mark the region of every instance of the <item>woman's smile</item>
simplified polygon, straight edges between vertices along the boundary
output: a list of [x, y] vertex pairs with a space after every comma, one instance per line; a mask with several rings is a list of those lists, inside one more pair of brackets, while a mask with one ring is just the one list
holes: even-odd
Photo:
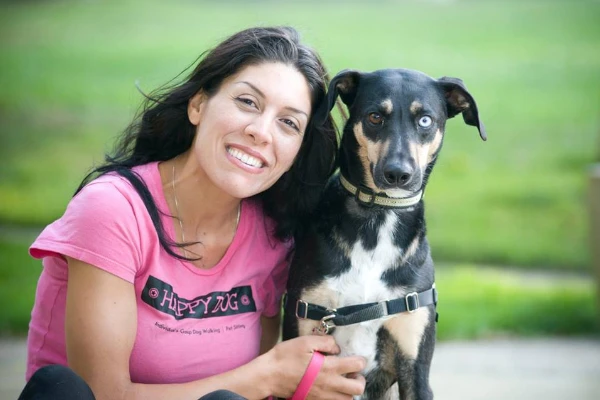
[[228, 154], [232, 156], [236, 160], [242, 162], [246, 166], [253, 167], [254, 169], [258, 169], [262, 168], [265, 163], [260, 159], [254, 156], [242, 151], [239, 149], [229, 146], [228, 145], [227, 150]]

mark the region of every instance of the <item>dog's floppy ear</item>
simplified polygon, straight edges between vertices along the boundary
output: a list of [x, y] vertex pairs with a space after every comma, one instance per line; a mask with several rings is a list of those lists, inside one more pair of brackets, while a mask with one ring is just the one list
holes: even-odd
[[331, 81], [329, 85], [327, 96], [319, 106], [316, 116], [317, 116], [317, 121], [322, 122], [326, 120], [327, 116], [334, 106], [338, 95], [348, 107], [353, 103], [360, 78], [360, 72], [353, 70], [347, 69], [338, 73]]
[[443, 77], [438, 79], [438, 83], [444, 91], [446, 99], [448, 118], [451, 118], [462, 112], [465, 124], [477, 127], [481, 138], [485, 141], [487, 138], [485, 128], [479, 117], [477, 106], [475, 101], [469, 92], [461, 79], [449, 77]]

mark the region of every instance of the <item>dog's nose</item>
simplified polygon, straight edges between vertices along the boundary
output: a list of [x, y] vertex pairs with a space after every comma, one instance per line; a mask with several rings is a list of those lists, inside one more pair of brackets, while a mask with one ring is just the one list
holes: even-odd
[[414, 171], [413, 167], [407, 163], [401, 163], [398, 162], [394, 163], [390, 163], [385, 166], [383, 171], [386, 182], [391, 185], [399, 187], [406, 185], [411, 179], [413, 175]]

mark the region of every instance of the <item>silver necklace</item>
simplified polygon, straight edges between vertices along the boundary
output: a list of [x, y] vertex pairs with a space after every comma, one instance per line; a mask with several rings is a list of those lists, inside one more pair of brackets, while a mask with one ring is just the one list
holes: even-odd
[[[176, 211], [177, 216], [176, 214], [177, 219], [179, 222], [182, 239], [182, 243], [185, 243], [185, 237], [182, 220], [180, 214], [177, 196], [176, 197], [175, 184], [175, 162], [173, 162], [172, 171], [172, 187], [173, 195]], [[185, 250], [184, 248], [184, 252], [185, 254]]]
[[[178, 200], [175, 189], [175, 162], [173, 162], [172, 171], [172, 187], [174, 203], [175, 203], [176, 217], [179, 223], [181, 234], [182, 243], [184, 244], [186, 243], [185, 236], [181, 214], [179, 208]], [[241, 200], [238, 206], [236, 219], [235, 230], [236, 232], [238, 227], [241, 213]], [[187, 257], [187, 251], [183, 247], [184, 256]]]

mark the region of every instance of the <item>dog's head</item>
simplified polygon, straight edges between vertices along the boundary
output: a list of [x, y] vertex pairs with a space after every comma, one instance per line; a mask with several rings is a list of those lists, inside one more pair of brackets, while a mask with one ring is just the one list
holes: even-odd
[[365, 186], [376, 192], [383, 192], [392, 197], [405, 197], [421, 189], [434, 163], [442, 144], [446, 120], [460, 113], [467, 124], [477, 127], [482, 139], [486, 140], [485, 128], [480, 120], [475, 101], [460, 79], [444, 77], [437, 80], [417, 71], [401, 69], [388, 69], [366, 73], [350, 70], [342, 71], [332, 79], [326, 99], [318, 111], [317, 118], [323, 118], [333, 107], [338, 95], [348, 108], [349, 118], [344, 129], [340, 154], [340, 171], [355, 184]]

